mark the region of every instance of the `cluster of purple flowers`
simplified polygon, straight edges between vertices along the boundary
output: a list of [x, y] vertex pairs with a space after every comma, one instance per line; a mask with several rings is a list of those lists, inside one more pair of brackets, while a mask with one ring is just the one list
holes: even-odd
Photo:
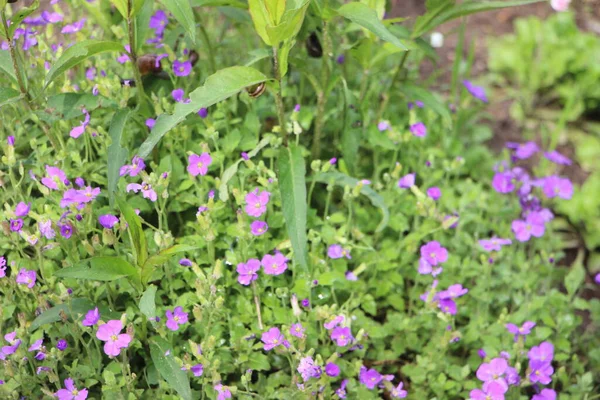
[[[540, 178], [533, 178], [524, 168], [517, 166], [510, 167], [507, 163], [503, 163], [495, 168], [496, 172], [492, 181], [492, 187], [499, 193], [507, 194], [515, 192], [519, 199], [522, 208], [521, 217], [512, 221], [512, 230], [516, 239], [521, 242], [529, 241], [531, 237], [540, 237], [544, 235], [547, 222], [553, 219], [553, 214], [550, 210], [541, 206], [541, 201], [534, 193], [534, 188], [540, 188], [542, 193], [548, 198], [555, 198], [570, 199], [573, 194], [573, 185], [569, 179], [553, 175]], [[520, 143], [508, 142], [507, 147], [512, 150], [512, 163], [530, 158], [540, 150], [535, 142]], [[566, 157], [556, 151], [543, 153], [547, 159], [559, 165], [568, 165], [572, 162]]]
[[435, 277], [443, 271], [441, 264], [445, 263], [448, 259], [448, 252], [438, 241], [431, 241], [420, 247], [420, 252], [421, 256], [419, 262], [418, 272], [425, 275], [430, 274]]
[[270, 275], [279, 275], [283, 273], [287, 270], [288, 266], [287, 264], [288, 260], [284, 255], [279, 252], [275, 252], [272, 256], [270, 253], [263, 256], [262, 260], [255, 259], [251, 259], [243, 263], [237, 264], [238, 280], [239, 283], [246, 286], [258, 278], [258, 272], [262, 266], [265, 274]]
[[[385, 387], [383, 383], [385, 381], [392, 381], [395, 377], [392, 375], [384, 375], [380, 374], [377, 370], [373, 369], [367, 369], [366, 367], [362, 366], [359, 373], [359, 382], [369, 389], [372, 390], [377, 387], [383, 388]], [[403, 389], [403, 382], [400, 382], [397, 386], [392, 388], [390, 394], [392, 398], [405, 398], [408, 394], [406, 390]]]
[[[126, 187], [127, 192], [133, 191], [135, 193], [141, 192], [143, 198], [149, 199], [150, 201], [155, 202], [158, 197], [156, 192], [150, 183], [147, 182], [148, 178], [144, 178], [141, 183], [129, 183]], [[134, 156], [131, 164], [125, 165], [120, 168], [120, 176], [124, 176], [127, 175], [131, 177], [136, 177], [142, 173], [146, 167], [143, 159], [138, 156]]]

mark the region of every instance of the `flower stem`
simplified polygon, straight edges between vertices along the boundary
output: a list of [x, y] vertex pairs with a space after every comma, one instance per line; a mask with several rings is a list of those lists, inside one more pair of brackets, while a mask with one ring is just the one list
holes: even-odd
[[285, 113], [283, 101], [282, 86], [282, 80], [279, 63], [278, 56], [278, 51], [279, 51], [277, 46], [273, 46], [273, 61], [275, 78], [278, 83], [278, 89], [275, 94], [276, 103], [280, 128], [282, 133], [283, 143], [287, 147], [287, 132], [285, 126]]
[[260, 301], [256, 285], [254, 281], [252, 283], [252, 287], [254, 296], [254, 300], [257, 312], [258, 326], [261, 331], [263, 330], [262, 315], [261, 316]]

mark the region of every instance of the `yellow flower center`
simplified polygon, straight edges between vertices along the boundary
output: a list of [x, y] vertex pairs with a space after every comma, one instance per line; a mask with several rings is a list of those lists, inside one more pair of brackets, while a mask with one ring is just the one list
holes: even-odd
[[198, 168], [202, 168], [203, 167], [203, 163], [202, 162], [198, 162], [197, 165]]
[[111, 341], [117, 341], [118, 339], [117, 335], [112, 335], [110, 338]]
[[255, 204], [255, 208], [260, 208], [261, 206], [260, 202], [258, 202]]

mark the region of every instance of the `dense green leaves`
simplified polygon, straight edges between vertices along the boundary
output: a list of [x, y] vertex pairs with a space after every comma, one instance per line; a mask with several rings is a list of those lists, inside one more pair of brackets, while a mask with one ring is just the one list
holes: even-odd
[[94, 304], [89, 299], [83, 298], [76, 298], [74, 299], [70, 299], [70, 303], [64, 303], [53, 307], [43, 312], [38, 316], [34, 320], [29, 327], [29, 331], [33, 331], [44, 325], [60, 321], [61, 319], [61, 314], [71, 318], [85, 314], [88, 311], [94, 308]]
[[126, 277], [135, 277], [137, 274], [137, 269], [121, 257], [100, 256], [85, 260], [71, 267], [64, 268], [59, 270], [54, 273], [54, 277], [67, 278], [72, 278], [86, 280], [107, 281], [111, 281]]
[[287, 230], [294, 252], [294, 260], [301, 270], [306, 273], [308, 268], [307, 251], [307, 198], [305, 177], [306, 173], [305, 162], [300, 148], [293, 143], [288, 147], [282, 147], [279, 153], [278, 162], [278, 175], [282, 204], [283, 214], [286, 222]]
[[403, 50], [408, 50], [408, 47], [388, 30], [379, 19], [375, 11], [364, 3], [352, 2], [343, 5], [337, 10], [338, 14], [355, 23], [375, 34], [379, 38], [392, 44]]
[[3, 107], [5, 105], [16, 102], [17, 101], [21, 98], [20, 94], [21, 93], [16, 90], [9, 88], [0, 87], [0, 107]]
[[175, 360], [172, 346], [164, 339], [155, 335], [150, 341], [150, 351], [152, 360], [156, 368], [164, 380], [185, 400], [192, 400], [192, 394], [188, 377], [185, 371], [182, 371], [179, 363]]
[[190, 4], [190, 0], [162, 0], [162, 3], [169, 12], [171, 12], [179, 24], [183, 27], [193, 43], [195, 43], [196, 39], [196, 24], [194, 14]]
[[123, 52], [124, 48], [123, 45], [116, 42], [89, 40], [79, 42], [66, 50], [53, 65], [46, 76], [45, 82], [45, 86], [47, 86], [55, 79], [69, 69], [79, 64], [85, 60], [95, 55], [105, 52]]
[[128, 152], [125, 148], [121, 147], [121, 143], [123, 131], [130, 114], [130, 109], [121, 109], [114, 115], [109, 129], [109, 133], [112, 142], [107, 151], [107, 167], [108, 189], [110, 203], [113, 204], [119, 176], [119, 169], [126, 163]]
[[5, 74], [13, 83], [17, 84], [17, 77], [14, 70], [10, 54], [8, 50], [0, 50], [0, 73]]
[[236, 94], [247, 87], [266, 81], [267, 77], [255, 69], [248, 67], [231, 67], [219, 71], [208, 77], [204, 85], [193, 91], [190, 95], [190, 103], [176, 103], [175, 112], [171, 115], [161, 115], [157, 120], [152, 130], [150, 135], [142, 145], [137, 153], [140, 157], [146, 157], [166, 133], [180, 123], [190, 114], [196, 112], [201, 108], [205, 108], [230, 97]]
[[60, 94], [49, 96], [47, 100], [47, 105], [44, 110], [37, 113], [40, 118], [50, 123], [53, 123], [60, 120], [66, 120], [83, 117], [82, 109], [85, 108], [89, 113], [99, 107], [106, 108], [116, 107], [116, 103], [112, 100], [99, 95], [95, 96], [89, 93], [60, 93]]

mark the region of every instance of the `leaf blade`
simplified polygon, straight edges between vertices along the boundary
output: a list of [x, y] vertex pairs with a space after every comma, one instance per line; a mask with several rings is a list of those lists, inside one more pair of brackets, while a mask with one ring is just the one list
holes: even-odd
[[127, 223], [131, 241], [135, 252], [135, 257], [137, 265], [141, 267], [143, 266], [148, 257], [147, 242], [141, 224], [141, 220], [130, 205], [121, 197], [117, 197], [117, 203]]
[[186, 373], [181, 368], [175, 359], [172, 353], [172, 349], [169, 343], [163, 338], [157, 336], [150, 339], [150, 351], [152, 360], [158, 371], [165, 381], [185, 400], [192, 400], [192, 394], [188, 377]]
[[175, 18], [184, 28], [190, 36], [190, 38], [195, 45], [196, 42], [196, 36], [195, 27], [196, 23], [193, 11], [190, 4], [190, 0], [163, 0], [162, 2], [165, 7], [172, 13]]
[[102, 256], [85, 260], [71, 267], [64, 268], [55, 272], [53, 276], [57, 277], [81, 279], [86, 280], [111, 281], [126, 277], [135, 276], [138, 272], [130, 263], [118, 257], [106, 256]]
[[236, 94], [247, 87], [266, 81], [268, 78], [260, 72], [253, 68], [236, 66], [223, 69], [208, 77], [204, 85], [198, 88], [191, 93], [189, 103], [176, 103], [175, 112], [171, 115], [164, 114], [158, 117], [150, 135], [140, 147], [137, 153], [140, 157], [144, 158], [148, 156], [154, 147], [167, 132], [179, 124], [190, 114], [197, 111], [201, 108], [205, 108], [228, 98]]
[[127, 159], [128, 152], [125, 148], [121, 147], [121, 140], [123, 131], [131, 112], [131, 109], [121, 109], [114, 115], [109, 128], [109, 132], [112, 142], [107, 151], [107, 172], [109, 199], [111, 206], [114, 204], [115, 193], [120, 175], [119, 171]]

